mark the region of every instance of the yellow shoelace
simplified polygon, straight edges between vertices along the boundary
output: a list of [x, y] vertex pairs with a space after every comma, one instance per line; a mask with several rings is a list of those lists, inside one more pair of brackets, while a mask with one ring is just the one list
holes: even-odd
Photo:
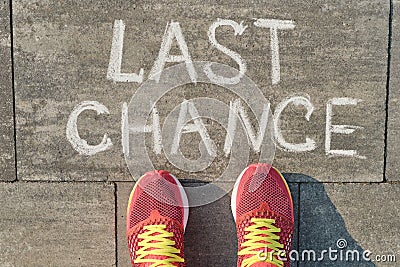
[[[284, 245], [279, 242], [280, 237], [274, 233], [278, 233], [282, 230], [279, 228], [274, 226], [275, 220], [273, 219], [256, 218], [252, 218], [251, 221], [254, 224], [244, 229], [249, 233], [244, 236], [246, 241], [242, 244], [242, 249], [238, 253], [239, 256], [253, 255], [243, 260], [241, 267], [249, 267], [254, 264], [260, 262], [268, 262], [274, 264], [278, 267], [283, 267], [283, 261], [278, 258], [280, 251], [283, 249]], [[262, 258], [260, 258], [260, 251], [262, 251]], [[270, 251], [266, 251], [268, 248]]]
[[[180, 263], [185, 262], [183, 258], [179, 256], [180, 250], [174, 247], [175, 241], [169, 239], [174, 236], [174, 234], [165, 230], [167, 225], [149, 225], [144, 227], [145, 232], [138, 235], [138, 238], [144, 239], [137, 244], [141, 247], [136, 253], [136, 258], [133, 263], [152, 263], [151, 267], [177, 267], [172, 263]], [[148, 256], [158, 256], [165, 257], [165, 259], [161, 259], [145, 258]]]

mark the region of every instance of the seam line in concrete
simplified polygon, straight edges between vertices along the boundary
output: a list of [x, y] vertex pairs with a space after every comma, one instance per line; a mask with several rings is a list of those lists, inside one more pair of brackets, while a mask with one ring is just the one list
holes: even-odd
[[[132, 183], [132, 181], [73, 181], [75, 180], [68, 181], [64, 181], [42, 180], [20, 180], [18, 181], [14, 180], [12, 181], [0, 181], [0, 184], [5, 184], [20, 183], [24, 183], [29, 184], [27, 183], [35, 184], [33, 183], [44, 184], [69, 184], [67, 183], [84, 184], [90, 183], [99, 184], [103, 184], [126, 183]], [[309, 182], [305, 181], [293, 182], [291, 181], [287, 183], [290, 184], [334, 184], [338, 185], [357, 184], [362, 184], [377, 185], [383, 183], [381, 182], [318, 182], [320, 181], [313, 182]], [[191, 182], [183, 181], [183, 183], [193, 184], [197, 184], [202, 185], [207, 183], [195, 182]], [[387, 181], [384, 183], [391, 184], [400, 184], [400, 181]], [[229, 183], [234, 184], [234, 182], [226, 182]]]
[[59, 185], [66, 184], [64, 185], [73, 184], [77, 185], [79, 184], [83, 185], [88, 184], [99, 185], [103, 184], [104, 185], [110, 185], [114, 184], [112, 182], [104, 181], [89, 181], [83, 182], [67, 181], [63, 182], [43, 181], [35, 181], [33, 182], [29, 181], [25, 181], [22, 180], [18, 181], [0, 181], [0, 185], [9, 184], [21, 184], [19, 185], [26, 184], [52, 184]]
[[96, 180], [90, 181], [89, 180], [85, 181], [67, 180], [62, 181], [52, 180], [17, 180], [19, 181], [13, 180], [15, 181], [0, 181], [0, 183], [13, 183], [17, 182], [26, 183], [33, 183], [31, 184], [38, 183], [49, 183], [58, 184], [69, 183], [73, 183], [80, 184], [78, 183], [84, 184], [88, 183], [107, 184], [112, 184], [117, 181], [100, 180]]
[[[300, 194], [301, 192], [300, 187], [301, 183], [299, 183], [297, 187], [297, 201], [298, 205], [297, 210], [297, 223], [296, 221], [297, 227], [297, 251], [300, 251], [300, 204], [301, 206], [300, 199]], [[296, 266], [299, 267], [300, 263], [298, 260]]]
[[114, 232], [115, 230], [115, 266], [118, 267], [118, 204], [117, 187], [117, 183], [114, 182], [114, 213], [115, 227]]
[[14, 40], [13, 19], [13, 11], [12, 0], [9, 0], [9, 4], [10, 26], [10, 41], [11, 70], [11, 83], [12, 87], [13, 109], [13, 121], [14, 147], [13, 145], [14, 151], [14, 163], [15, 179], [13, 180], [17, 181], [18, 180], [17, 161], [17, 141], [16, 120], [16, 108], [15, 87], [15, 81], [14, 76], [15, 78], [14, 63]]
[[384, 156], [383, 177], [383, 182], [387, 182], [386, 172], [387, 166], [387, 155], [388, 135], [388, 131], [389, 109], [389, 101], [390, 89], [391, 55], [392, 42], [393, 20], [393, 0], [390, 0], [389, 22], [388, 45], [387, 54], [388, 52], [387, 63], [387, 70], [386, 91], [385, 112], [385, 125], [384, 146]]

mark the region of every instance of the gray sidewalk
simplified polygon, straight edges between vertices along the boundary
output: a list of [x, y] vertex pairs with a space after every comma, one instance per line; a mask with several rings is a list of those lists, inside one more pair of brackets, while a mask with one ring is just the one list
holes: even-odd
[[[214, 111], [229, 122], [227, 111], [239, 97], [243, 103], [257, 96], [240, 96], [215, 84], [184, 85], [163, 95], [156, 104], [157, 112], [151, 113], [146, 125], [129, 125], [142, 111], [129, 104], [132, 97], [151, 77], [152, 69], [157, 69], [169, 30], [174, 34], [172, 46], [167, 48], [171, 55], [189, 54], [192, 61], [212, 61], [226, 64], [236, 69], [246, 66], [245, 74], [259, 87], [264, 99], [270, 102], [276, 124], [267, 124], [277, 144], [272, 162], [288, 180], [295, 206], [296, 225], [293, 249], [302, 252], [312, 250], [317, 252], [316, 260], [292, 260], [292, 266], [400, 266], [400, 5], [400, 1], [293, 1], [281, 0], [246, 2], [158, 1], [50, 1], [17, 0], [0, 2], [0, 267], [41, 266], [130, 266], [125, 233], [125, 213], [129, 194], [135, 183], [124, 157], [130, 155], [125, 146], [124, 118], [128, 122], [128, 145], [132, 144], [136, 129], [147, 129], [143, 146], [155, 169], [167, 169], [191, 187], [214, 182], [234, 159], [239, 165], [257, 162], [261, 154], [255, 144], [260, 133], [259, 114], [239, 117], [244, 124], [238, 123], [234, 143], [249, 145], [249, 161], [225, 153], [227, 126], [210, 118], [202, 118], [205, 128], [216, 148], [216, 154], [208, 169], [197, 172], [184, 171], [168, 158], [165, 136], [160, 137], [161, 149], [157, 150], [157, 119], [162, 128], [172, 112], [178, 114], [185, 100], [203, 97], [220, 101], [222, 109]], [[236, 266], [236, 235], [228, 194], [215, 202], [191, 209], [185, 240], [186, 266]], [[184, 156], [194, 161], [202, 156], [198, 148], [207, 148], [201, 135], [187, 126], [178, 147]], [[361, 255], [370, 251], [373, 262], [318, 259], [319, 253], [330, 248], [340, 251], [351, 250]], [[246, 127], [246, 118], [253, 128], [254, 138]], [[85, 105], [89, 108], [76, 115], [74, 111]], [[246, 140], [238, 140], [240, 133], [248, 134]], [[250, 114], [252, 105], [240, 111]], [[232, 186], [232, 181], [224, 181], [226, 185]], [[118, 61], [118, 46], [122, 52]], [[167, 62], [165, 68], [175, 64]]]

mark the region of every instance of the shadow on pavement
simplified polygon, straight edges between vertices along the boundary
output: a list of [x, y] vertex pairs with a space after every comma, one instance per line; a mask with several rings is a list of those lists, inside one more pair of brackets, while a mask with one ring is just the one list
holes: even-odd
[[[185, 258], [188, 266], [215, 266], [228, 267], [237, 265], [237, 244], [236, 229], [233, 217], [231, 211], [231, 199], [230, 194], [225, 194], [223, 197], [216, 201], [207, 205], [191, 208], [185, 236]], [[295, 210], [295, 218], [297, 218], [296, 210], [298, 210], [297, 201], [298, 197], [298, 188], [297, 184], [290, 184], [294, 202]], [[184, 182], [183, 186], [197, 186], [205, 183], [200, 181], [194, 183]], [[295, 229], [294, 247], [297, 247], [297, 232]], [[220, 189], [215, 186], [215, 193]], [[189, 195], [189, 204], [191, 201], [191, 196]], [[200, 196], [192, 196], [196, 198]]]
[[[285, 178], [289, 180], [295, 207], [296, 227], [293, 248], [299, 251], [299, 261], [292, 261], [291, 266], [360, 266], [373, 267], [375, 263], [364, 261], [362, 257], [364, 251], [351, 236], [347, 230], [343, 219], [325, 191], [323, 184], [308, 176], [296, 174], [284, 174]], [[204, 206], [190, 208], [190, 214], [185, 236], [185, 256], [188, 266], [217, 266], [225, 267], [236, 266], [237, 241], [236, 230], [230, 207], [230, 195], [226, 195], [214, 202]], [[184, 181], [184, 186], [197, 186], [205, 183], [203, 181]], [[329, 250], [330, 247], [332, 251], [331, 256], [337, 255], [337, 260], [330, 260], [328, 251], [324, 254], [323, 261], [321, 256], [322, 250]], [[305, 250], [315, 250], [315, 261], [312, 253], [309, 260]], [[360, 261], [356, 261], [357, 253], [360, 257]], [[342, 250], [337, 247], [345, 245]], [[301, 257], [304, 252], [304, 261]], [[296, 258], [296, 253], [291, 254]], [[344, 242], [338, 244], [339, 240]], [[346, 252], [348, 256], [346, 262]], [[334, 250], [338, 251], [335, 255]]]
[[[370, 262], [363, 259], [363, 254], [367, 253], [347, 231], [346, 224], [342, 217], [332, 202], [325, 190], [324, 184], [319, 182], [313, 178], [302, 174], [284, 174], [285, 178], [290, 182], [301, 182], [299, 185], [300, 199], [299, 197], [300, 206], [299, 215], [300, 219], [298, 223], [299, 231], [299, 261], [297, 266], [355, 266], [359, 267], [363, 266], [370, 267], [375, 266], [374, 262]], [[308, 256], [304, 252], [304, 261], [301, 254], [306, 250], [314, 250], [316, 253], [316, 260], [307, 260]], [[330, 247], [332, 251], [331, 258], [327, 251], [324, 256], [321, 256], [322, 250], [329, 250]], [[332, 253], [335, 249], [338, 253]], [[359, 261], [356, 259], [359, 254]], [[318, 258], [323, 258], [323, 260], [318, 260]]]

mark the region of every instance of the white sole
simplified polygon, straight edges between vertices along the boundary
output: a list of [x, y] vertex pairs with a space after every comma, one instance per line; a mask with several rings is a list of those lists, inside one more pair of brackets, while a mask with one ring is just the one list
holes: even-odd
[[189, 205], [187, 195], [181, 183], [180, 182], [174, 175], [170, 174], [173, 178], [178, 186], [180, 193], [181, 198], [182, 198], [184, 213], [184, 230], [186, 229], [187, 221], [188, 223], [189, 211]]

